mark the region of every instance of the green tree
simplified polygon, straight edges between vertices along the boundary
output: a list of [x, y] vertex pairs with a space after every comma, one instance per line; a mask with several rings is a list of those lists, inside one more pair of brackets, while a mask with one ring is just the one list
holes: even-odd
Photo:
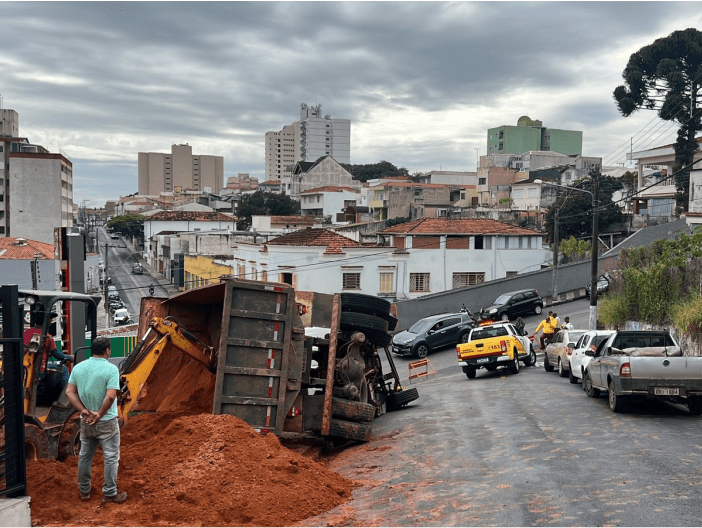
[[626, 118], [641, 108], [658, 111], [659, 118], [668, 121], [675, 121], [680, 125], [674, 148], [676, 159], [674, 168], [676, 173], [675, 183], [678, 193], [676, 198], [678, 206], [687, 211], [689, 196], [689, 168], [679, 172], [681, 168], [691, 164], [697, 147], [695, 136], [702, 126], [696, 103], [698, 89], [702, 79], [702, 32], [694, 28], [690, 28], [683, 30], [675, 31], [665, 38], [660, 38], [631, 55], [623, 74], [625, 85], [618, 86], [614, 91], [614, 97], [619, 110]]
[[[573, 237], [580, 238], [591, 237], [592, 231], [592, 195], [583, 192], [560, 189], [558, 200], [550, 207], [546, 215], [547, 229], [549, 236], [553, 241], [555, 215], [558, 210], [559, 240]], [[585, 179], [574, 183], [574, 187], [593, 192], [593, 177], [598, 180], [598, 233], [606, 233], [623, 221], [623, 216], [619, 207], [612, 200], [612, 195], [624, 187], [619, 179], [608, 176], [601, 176], [598, 172], [594, 172], [589, 179]]]
[[137, 214], [127, 214], [115, 217], [108, 221], [107, 226], [115, 231], [120, 233], [124, 236], [129, 238], [136, 239], [139, 243], [143, 243], [143, 232], [144, 216]]
[[403, 167], [397, 167], [391, 163], [384, 160], [378, 163], [374, 164], [353, 165], [343, 164], [341, 165], [352, 174], [354, 179], [365, 182], [371, 179], [375, 179], [390, 176], [409, 176], [409, 171]]
[[237, 229], [242, 230], [246, 230], [251, 227], [251, 215], [277, 215], [284, 216], [300, 214], [300, 203], [292, 199], [288, 196], [275, 193], [270, 193], [262, 191], [256, 191], [255, 193], [243, 195], [237, 209]]

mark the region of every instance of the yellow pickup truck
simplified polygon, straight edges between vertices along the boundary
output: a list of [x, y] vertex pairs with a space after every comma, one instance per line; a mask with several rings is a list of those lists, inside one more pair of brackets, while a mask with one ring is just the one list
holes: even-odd
[[515, 326], [508, 322], [492, 322], [490, 323], [483, 323], [478, 327], [472, 329], [467, 342], [457, 345], [456, 350], [459, 364], [469, 379], [475, 378], [478, 369], [483, 368], [489, 371], [493, 371], [500, 367], [506, 367], [514, 374], [519, 373], [519, 361], [523, 362], [525, 366], [533, 366], [536, 362], [536, 355], [530, 340], [526, 335], [521, 335]]

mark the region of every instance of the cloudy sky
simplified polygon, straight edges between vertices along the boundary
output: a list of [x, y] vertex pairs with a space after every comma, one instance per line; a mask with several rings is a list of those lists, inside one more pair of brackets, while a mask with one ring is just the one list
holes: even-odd
[[19, 112], [20, 135], [55, 152], [63, 152], [74, 164], [74, 202], [95, 206], [137, 191], [137, 152], [169, 152], [173, 143], [190, 143], [194, 153], [224, 156], [225, 178], [244, 172], [264, 178], [264, 135], [298, 119], [300, 103], [322, 104], [323, 114], [351, 120], [351, 163], [358, 164], [386, 160], [411, 171], [476, 169], [477, 153], [486, 154], [487, 128], [515, 124], [522, 114], [542, 121], [546, 127], [584, 131], [584, 155], [602, 156], [606, 165], [624, 162], [632, 136], [635, 150], [675, 141], [675, 129], [646, 110], [626, 119], [618, 113], [612, 97], [630, 54], [675, 30], [702, 26], [702, 11], [698, 2], [545, 2], [454, 2], [308, 2], [156, 2], [152, 3], [74, 2], [1, 2], [3, 47], [0, 51], [0, 91], [3, 107]]

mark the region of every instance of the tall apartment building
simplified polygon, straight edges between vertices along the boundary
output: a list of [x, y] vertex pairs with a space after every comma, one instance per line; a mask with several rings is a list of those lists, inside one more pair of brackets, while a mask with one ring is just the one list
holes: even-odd
[[265, 176], [266, 181], [274, 180], [289, 181], [292, 176], [295, 165], [298, 161], [314, 162], [323, 156], [330, 155], [339, 163], [350, 164], [350, 119], [332, 119], [330, 115], [322, 115], [322, 105], [311, 106], [301, 103], [300, 117], [298, 121], [286, 126], [279, 132], [267, 132], [265, 136], [266, 149]]
[[138, 152], [138, 195], [158, 195], [162, 192], [203, 191], [208, 187], [212, 193], [219, 193], [223, 186], [224, 177], [223, 156], [201, 155], [193, 155], [191, 145], [172, 145], [171, 154]]
[[73, 227], [73, 186], [72, 163], [64, 155], [51, 153], [45, 148], [39, 145], [31, 144], [27, 138], [19, 137], [19, 121], [17, 111], [4, 109], [0, 113], [0, 237], [20, 237], [54, 244], [54, 227]]
[[582, 155], [582, 131], [551, 129], [543, 126], [540, 120], [532, 120], [527, 116], [523, 116], [518, 119], [517, 126], [504, 125], [499, 127], [488, 129], [487, 136], [487, 154], [519, 154], [529, 151], [550, 151], [568, 155]]

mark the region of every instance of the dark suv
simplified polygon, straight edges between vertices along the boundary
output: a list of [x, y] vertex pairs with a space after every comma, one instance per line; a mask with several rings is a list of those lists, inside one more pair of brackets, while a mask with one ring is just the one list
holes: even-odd
[[461, 343], [466, 342], [474, 323], [468, 314], [458, 313], [446, 313], [427, 317], [418, 321], [408, 330], [402, 331], [394, 336], [392, 342], [392, 349], [394, 353], [403, 356], [413, 355], [423, 359], [431, 350]]
[[540, 314], [543, 309], [543, 302], [537, 290], [529, 289], [502, 294], [495, 300], [493, 304], [480, 310], [480, 319], [501, 320], [512, 320], [519, 316], [534, 314]]

